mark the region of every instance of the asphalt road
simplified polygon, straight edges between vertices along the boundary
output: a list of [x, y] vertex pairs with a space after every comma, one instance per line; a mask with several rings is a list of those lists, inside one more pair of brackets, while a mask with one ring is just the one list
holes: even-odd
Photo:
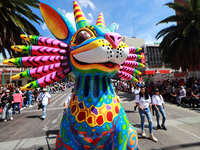
[[[70, 93], [72, 89], [68, 89], [65, 91], [61, 91], [53, 94], [51, 100], [51, 104], [47, 108], [47, 112], [46, 119], [42, 121], [40, 118], [42, 114], [42, 110], [38, 110], [36, 105], [30, 108], [26, 108], [21, 111], [21, 114], [17, 114], [13, 115], [14, 121], [0, 122], [0, 150], [21, 150], [19, 149], [28, 150], [52, 150], [55, 148], [55, 144], [56, 136], [59, 131], [59, 128], [63, 112], [63, 105], [66, 98]], [[136, 129], [138, 133], [139, 141], [139, 150], [163, 150], [167, 149], [171, 150], [175, 149], [196, 150], [200, 150], [200, 110], [192, 110], [188, 108], [179, 107], [166, 103], [165, 106], [165, 111], [167, 118], [166, 123], [167, 131], [154, 129], [153, 132], [158, 141], [157, 143], [152, 141], [147, 138], [142, 138], [140, 134], [140, 117], [138, 111], [134, 112], [133, 108], [135, 104], [135, 100], [133, 100], [133, 95], [121, 92], [118, 93], [121, 100], [123, 106], [126, 112], [130, 122]], [[148, 137], [148, 123], [146, 120], [145, 125], [145, 130]], [[153, 125], [156, 126], [157, 125], [155, 116], [153, 116]]]

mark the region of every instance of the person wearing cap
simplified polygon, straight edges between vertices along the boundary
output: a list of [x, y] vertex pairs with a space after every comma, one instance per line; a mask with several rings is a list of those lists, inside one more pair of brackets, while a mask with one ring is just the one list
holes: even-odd
[[136, 104], [138, 107], [141, 120], [141, 133], [142, 137], [146, 137], [146, 135], [144, 129], [145, 116], [147, 117], [149, 124], [149, 137], [152, 141], [156, 142], [158, 141], [157, 138], [154, 137], [153, 133], [153, 129], [151, 113], [150, 114], [151, 110], [151, 99], [146, 89], [142, 86], [141, 85], [141, 90], [139, 94], [139, 97], [136, 97]]
[[[141, 85], [140, 84], [136, 84], [136, 89], [134, 90], [135, 100], [137, 96], [138, 97], [139, 97], [140, 89]], [[138, 105], [134, 106], [134, 111], [136, 111], [137, 106]]]
[[67, 98], [64, 104], [64, 112], [68, 109], [70, 101], [74, 91], [74, 88], [72, 88], [71, 93]]
[[47, 105], [50, 104], [50, 100], [51, 96], [48, 92], [45, 91], [47, 91], [44, 87], [41, 91], [40, 95], [38, 97], [38, 106], [40, 104], [40, 100], [41, 101], [43, 108], [42, 106], [43, 113], [41, 119], [42, 120], [44, 120], [46, 116], [46, 113]]
[[[154, 106], [156, 114], [157, 124], [157, 129], [161, 129], [161, 126], [164, 130], [168, 130], [167, 129], [165, 126], [166, 116], [164, 110], [165, 106], [164, 105], [164, 101], [162, 96], [159, 92], [159, 89], [155, 89], [155, 93], [152, 97], [152, 105]], [[162, 124], [160, 127], [159, 117], [160, 119], [160, 113], [161, 113], [163, 118], [162, 120]]]
[[181, 104], [181, 100], [184, 99], [185, 99], [186, 95], [186, 91], [182, 85], [180, 88], [181, 90], [179, 92], [179, 96], [177, 100], [178, 106], [182, 105]]
[[6, 90], [5, 93], [5, 94], [2, 98], [1, 100], [3, 105], [2, 115], [2, 119], [4, 120], [5, 123], [7, 120], [8, 119], [13, 120], [12, 114], [11, 105], [13, 102], [13, 97], [10, 92], [10, 90]]

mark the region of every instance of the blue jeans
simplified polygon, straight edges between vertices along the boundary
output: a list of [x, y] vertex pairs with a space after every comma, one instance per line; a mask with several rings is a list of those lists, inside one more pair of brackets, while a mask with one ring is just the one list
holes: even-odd
[[20, 103], [14, 103], [13, 113], [14, 112], [15, 114], [16, 106], [17, 106], [19, 110], [19, 114], [20, 112]]
[[47, 105], [43, 105], [42, 109], [43, 111], [42, 118], [45, 118], [46, 114], [46, 111]]
[[149, 123], [149, 133], [153, 133], [153, 132], [152, 128], [153, 129], [152, 123], [152, 119], [149, 107], [147, 108], [145, 108], [144, 111], [139, 108], [139, 112], [141, 119], [141, 129], [144, 130], [145, 114], [147, 118]]
[[[163, 105], [157, 105], [157, 107], [159, 110], [155, 109], [157, 121], [157, 124], [160, 125], [159, 118], [160, 118], [160, 114], [161, 113], [163, 117], [162, 124], [163, 126], [165, 123], [166, 118], [164, 110], [162, 106]], [[160, 111], [160, 113], [158, 112]]]
[[8, 116], [8, 118], [12, 117], [12, 111], [9, 103], [8, 103], [3, 107], [2, 112], [2, 119], [6, 119]]
[[31, 105], [32, 99], [32, 97], [29, 97], [27, 101], [27, 105]]

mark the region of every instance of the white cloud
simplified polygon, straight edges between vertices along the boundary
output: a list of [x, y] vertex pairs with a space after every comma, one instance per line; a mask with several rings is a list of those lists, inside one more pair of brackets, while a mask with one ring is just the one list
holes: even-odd
[[90, 13], [88, 13], [89, 18], [87, 19], [90, 24], [93, 22], [94, 18], [92, 14]]
[[44, 30], [48, 29], [47, 25], [45, 24], [47, 23], [43, 23], [42, 28]]
[[96, 6], [89, 0], [78, 0], [78, 2], [81, 8], [82, 7], [87, 8], [88, 6], [91, 7], [92, 10], [95, 10]]
[[57, 9], [64, 14], [69, 20], [73, 26], [74, 28], [75, 30], [76, 28], [74, 17], [74, 13], [72, 12], [67, 12], [66, 10], [59, 8]]

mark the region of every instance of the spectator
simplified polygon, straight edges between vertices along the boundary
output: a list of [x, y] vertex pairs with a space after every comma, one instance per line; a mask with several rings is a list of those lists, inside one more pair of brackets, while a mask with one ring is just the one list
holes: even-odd
[[46, 116], [46, 113], [47, 105], [50, 104], [50, 100], [51, 96], [47, 91], [46, 93], [47, 90], [43, 88], [42, 91], [38, 97], [38, 106], [40, 104], [40, 100], [41, 101], [43, 108], [42, 106], [43, 112], [41, 119], [42, 120], [44, 120]]
[[139, 109], [139, 113], [141, 118], [141, 131], [142, 129], [141, 133], [142, 137], [146, 137], [145, 130], [144, 132], [144, 128], [145, 114], [147, 118], [149, 123], [149, 138], [155, 142], [157, 142], [157, 140], [153, 135], [153, 131], [152, 120], [150, 110], [151, 112], [151, 102], [150, 97], [144, 87], [141, 87], [141, 90], [139, 94], [139, 98], [138, 96], [136, 100], [136, 105], [137, 105]]
[[10, 92], [10, 90], [6, 90], [5, 93], [6, 94], [2, 97], [1, 101], [3, 106], [2, 113], [2, 118], [4, 121], [5, 123], [7, 120], [8, 119], [13, 120], [11, 108], [11, 104], [13, 103], [13, 97]]
[[181, 90], [179, 92], [179, 96], [177, 100], [179, 101], [177, 101], [178, 105], [179, 106], [180, 106], [182, 102], [181, 103], [182, 99], [185, 99], [186, 95], [186, 91], [182, 85], [180, 88]]
[[[156, 112], [157, 126], [158, 129], [161, 129], [161, 126], [164, 130], [168, 130], [167, 129], [165, 126], [165, 122], [166, 118], [164, 110], [165, 109], [164, 105], [164, 101], [162, 95], [159, 94], [159, 89], [156, 89], [155, 91], [155, 95], [152, 96], [152, 105], [154, 105], [155, 111]], [[160, 114], [161, 113], [163, 118], [162, 120], [162, 124], [160, 127], [159, 117], [160, 119]], [[159, 112], [160, 110], [160, 113]]]
[[20, 104], [23, 103], [23, 99], [21, 93], [20, 95], [19, 91], [15, 91], [17, 92], [13, 95], [14, 103], [13, 114], [15, 114], [16, 106], [18, 107], [19, 111], [20, 114]]
[[71, 93], [67, 98], [64, 104], [64, 112], [68, 109], [71, 98], [74, 91], [74, 88], [72, 88]]
[[[139, 98], [140, 88], [142, 86], [140, 84], [136, 84], [136, 89], [134, 91], [135, 99], [140, 99]], [[134, 106], [134, 111], [136, 111], [137, 106], [138, 105]], [[136, 98], [136, 97], [137, 97], [138, 98]]]
[[199, 98], [198, 91], [196, 89], [193, 93], [192, 91], [192, 97], [191, 102], [193, 110], [195, 108], [195, 104], [198, 103]]

